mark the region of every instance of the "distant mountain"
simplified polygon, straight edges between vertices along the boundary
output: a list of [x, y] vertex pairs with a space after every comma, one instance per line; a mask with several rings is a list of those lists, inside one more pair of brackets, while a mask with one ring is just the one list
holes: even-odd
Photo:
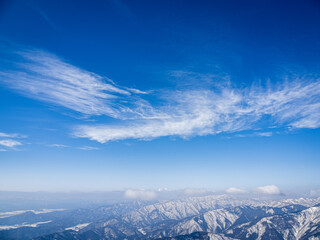
[[170, 229], [163, 231], [163, 230], [158, 233], [158, 237], [169, 236], [173, 236], [189, 234], [196, 232], [222, 233], [229, 229], [244, 223], [258, 219], [268, 216], [279, 215], [285, 214], [289, 212], [294, 212], [299, 211], [306, 208], [304, 206], [298, 205], [290, 205], [282, 208], [262, 207], [250, 207], [252, 206], [234, 207], [226, 208], [209, 211], [191, 218], [182, 220], [170, 227]]
[[71, 211], [60, 211], [37, 214], [31, 212], [27, 212], [13, 216], [4, 217], [0, 219], [0, 239], [28, 239], [47, 240], [51, 239], [78, 240], [126, 239], [130, 240], [143, 239], [210, 239], [224, 240], [239, 239], [320, 239], [320, 198], [311, 198], [287, 199], [276, 201], [266, 201], [239, 199], [225, 195], [213, 195], [204, 197], [195, 197], [169, 201], [149, 202], [138, 202], [118, 204], [91, 209], [79, 209]]
[[173, 237], [167, 237], [156, 239], [157, 240], [236, 240], [233, 238], [227, 237], [222, 234], [218, 234], [202, 232], [197, 232], [187, 235], [180, 235]]

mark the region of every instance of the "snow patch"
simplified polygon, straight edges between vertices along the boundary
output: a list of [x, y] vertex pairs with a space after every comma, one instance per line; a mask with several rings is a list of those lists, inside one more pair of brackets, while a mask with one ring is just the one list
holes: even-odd
[[85, 223], [76, 225], [72, 227], [66, 228], [65, 229], [65, 230], [69, 230], [78, 231], [88, 226], [91, 222], [89, 223]]
[[138, 230], [141, 234], [146, 235], [146, 232], [141, 228], [138, 229]]
[[51, 220], [49, 221], [43, 222], [39, 222], [31, 224], [23, 223], [24, 224], [19, 224], [8, 226], [4, 225], [0, 226], [0, 231], [3, 230], [8, 230], [15, 229], [23, 227], [38, 227], [38, 225], [44, 224], [52, 222]]

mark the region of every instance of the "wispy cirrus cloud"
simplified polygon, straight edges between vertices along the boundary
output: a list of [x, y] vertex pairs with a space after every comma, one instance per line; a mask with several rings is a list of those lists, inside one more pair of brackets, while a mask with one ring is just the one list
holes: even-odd
[[78, 149], [83, 150], [89, 151], [92, 150], [99, 150], [99, 148], [90, 146], [80, 146], [82, 147], [78, 147]]
[[79, 68], [72, 65], [62, 60], [56, 56], [40, 50], [26, 50], [17, 52], [14, 55], [19, 57], [19, 61], [15, 63], [13, 69], [5, 70], [0, 72], [0, 79], [4, 84], [13, 89], [28, 97], [55, 104], [75, 111], [87, 115], [105, 115], [117, 118], [124, 118], [128, 115], [130, 115], [133, 110], [120, 103], [121, 98], [125, 96], [126, 100], [136, 94], [143, 94], [144, 92], [135, 89], [123, 88], [116, 85], [109, 79]]
[[[73, 128], [73, 137], [86, 138], [103, 143], [110, 141], [129, 139], [139, 139], [144, 140], [167, 136], [179, 136], [185, 138], [194, 136], [211, 135], [222, 133], [231, 133], [256, 129], [257, 125], [264, 124], [260, 131], [252, 134], [255, 136], [270, 136], [274, 133], [266, 129], [272, 126], [290, 128], [320, 128], [320, 84], [319, 77], [315, 75], [293, 76], [286, 76], [282, 81], [264, 86], [251, 86], [239, 88], [231, 83], [230, 78], [224, 74], [222, 83], [216, 84], [209, 84], [208, 87], [198, 86], [193, 88], [192, 84], [173, 90], [150, 91], [147, 95], [155, 99], [152, 103], [145, 98], [146, 91], [119, 86], [109, 79], [74, 66], [51, 54], [38, 50], [28, 50], [17, 52], [21, 59], [14, 69], [0, 71], [0, 81], [9, 87], [29, 97], [64, 107], [88, 116], [100, 116], [105, 115], [119, 120], [115, 123], [102, 122], [79, 125]], [[173, 75], [184, 80], [189, 77], [196, 78], [198, 73], [180, 72]], [[217, 75], [210, 75], [199, 74], [208, 82], [217, 83]]]
[[272, 132], [252, 132], [254, 133], [242, 134], [237, 134], [233, 136], [241, 138], [250, 137], [254, 137], [258, 136], [263, 137], [270, 137], [274, 135], [274, 133]]
[[13, 138], [25, 138], [28, 136], [20, 134], [16, 133], [6, 133], [0, 132], [0, 137]]
[[[75, 137], [83, 137], [103, 143], [114, 140], [130, 139], [150, 139], [165, 136], [179, 136], [184, 137], [217, 134], [222, 132], [229, 133], [247, 130], [253, 130], [265, 118], [269, 118], [268, 123], [264, 123], [265, 127], [276, 125], [279, 127], [300, 128], [316, 128], [320, 127], [320, 82], [315, 79], [295, 79], [290, 82], [277, 84], [272, 87], [265, 88], [259, 87], [253, 87], [242, 89], [235, 88], [229, 85], [211, 89], [201, 90], [172, 91], [166, 99], [165, 107], [161, 107], [156, 111], [161, 113], [162, 118], [147, 119], [131, 121], [127, 121], [118, 125], [84, 125], [76, 127], [74, 133]], [[273, 133], [269, 131], [252, 133], [255, 136], [271, 136]]]
[[3, 139], [5, 140], [0, 140], [0, 145], [6, 147], [10, 148], [22, 145], [22, 143], [18, 141], [10, 139]]
[[270, 137], [274, 134], [271, 132], [257, 132], [259, 133], [255, 133], [255, 135], [260, 136], [266, 137]]
[[[194, 135], [199, 135], [216, 134], [222, 131], [238, 130], [244, 127], [245, 123], [240, 120], [230, 125], [231, 116], [224, 113], [232, 112], [236, 102], [240, 101], [239, 96], [232, 91], [227, 90], [223, 90], [222, 97], [213, 91], [203, 90], [197, 91], [178, 91], [167, 94], [166, 105], [158, 110], [161, 114], [162, 118], [149, 119], [138, 121], [129, 121], [122, 125], [88, 125], [76, 127], [75, 135], [78, 137], [87, 137], [102, 143], [112, 140], [118, 140], [130, 138], [137, 139], [148, 139], [166, 136], [179, 136], [186, 137]], [[238, 117], [234, 116], [236, 121]]]
[[64, 148], [70, 147], [70, 146], [62, 144], [50, 144], [47, 146], [51, 147]]

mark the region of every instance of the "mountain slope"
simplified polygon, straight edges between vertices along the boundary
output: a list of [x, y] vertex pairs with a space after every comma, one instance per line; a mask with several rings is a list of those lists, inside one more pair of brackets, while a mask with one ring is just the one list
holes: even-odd
[[[316, 199], [301, 198], [297, 199], [285, 199], [277, 201], [260, 201], [256, 199], [237, 199], [233, 196], [223, 195], [211, 195], [213, 196], [195, 197], [166, 201], [124, 203], [90, 209], [78, 209], [45, 214], [36, 216], [32, 213], [0, 219], [5, 224], [26, 224], [22, 228], [0, 231], [0, 239], [75, 239], [79, 240], [86, 239], [125, 239], [129, 240], [167, 238], [195, 239], [196, 236], [206, 239], [307, 239], [319, 235], [319, 207], [320, 198]], [[45, 224], [34, 224], [45, 221]]]

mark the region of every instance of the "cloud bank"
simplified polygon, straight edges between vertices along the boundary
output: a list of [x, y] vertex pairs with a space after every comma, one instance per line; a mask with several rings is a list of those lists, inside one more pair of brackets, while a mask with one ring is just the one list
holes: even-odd
[[257, 192], [260, 193], [270, 195], [277, 195], [281, 194], [281, 192], [279, 188], [277, 186], [273, 185], [269, 185], [265, 186], [262, 186], [257, 188]]
[[226, 188], [226, 192], [230, 194], [243, 194], [247, 192], [243, 189], [231, 187], [227, 189]]
[[[2, 83], [26, 96], [69, 109], [87, 116], [108, 116], [118, 120], [111, 124], [101, 120], [96, 123], [79, 125], [73, 128], [73, 137], [86, 138], [102, 143], [119, 140], [130, 139], [146, 140], [166, 136], [178, 136], [184, 138], [195, 136], [212, 135], [223, 133], [231, 133], [254, 129], [261, 127], [265, 130], [251, 135], [256, 136], [269, 137], [274, 134], [268, 127], [299, 129], [299, 128], [320, 128], [320, 82], [318, 77], [310, 75], [300, 76], [286, 76], [282, 81], [264, 86], [250, 86], [240, 88], [228, 82], [217, 84], [213, 84], [206, 88], [184, 88], [172, 90], [161, 90], [147, 92], [117, 85], [107, 78], [72, 65], [54, 55], [38, 50], [26, 50], [17, 52], [21, 59], [13, 69], [0, 71], [0, 79]], [[214, 83], [217, 79], [215, 75], [208, 75], [206, 79]], [[193, 77], [198, 73], [193, 73]]]
[[128, 189], [130, 190], [126, 190], [125, 193], [124, 192], [126, 198], [134, 199], [149, 200], [155, 199], [157, 195], [155, 192], [156, 191], [140, 190], [136, 190]]

